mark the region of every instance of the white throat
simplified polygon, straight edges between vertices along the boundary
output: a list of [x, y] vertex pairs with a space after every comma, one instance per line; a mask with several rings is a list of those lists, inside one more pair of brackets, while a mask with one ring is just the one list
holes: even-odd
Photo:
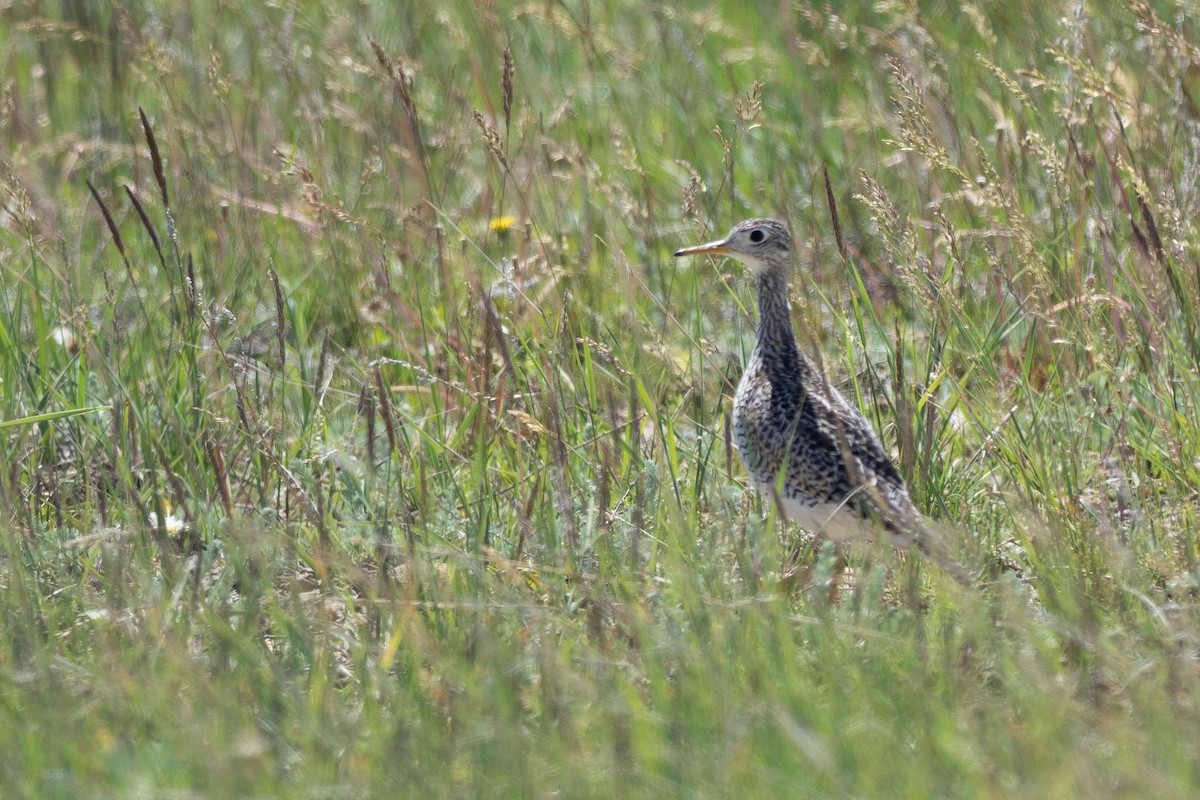
[[766, 262], [752, 255], [743, 253], [731, 253], [730, 255], [745, 266], [756, 275], [763, 273], [767, 268]]

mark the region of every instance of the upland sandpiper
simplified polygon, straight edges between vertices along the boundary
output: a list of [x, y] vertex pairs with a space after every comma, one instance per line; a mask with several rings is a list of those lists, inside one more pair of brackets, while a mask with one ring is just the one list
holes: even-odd
[[880, 525], [893, 544], [904, 549], [912, 546], [932, 557], [958, 579], [966, 581], [966, 572], [939, 545], [913, 503], [899, 473], [862, 414], [831, 386], [810, 358], [798, 346], [791, 321], [787, 293], [787, 273], [791, 261], [792, 239], [784, 225], [772, 219], [753, 219], [737, 224], [726, 238], [675, 252], [676, 257], [705, 254], [724, 254], [744, 264], [757, 278], [759, 318], [755, 344], [737, 387], [732, 412], [732, 430], [739, 454], [753, 483], [764, 496], [775, 500], [784, 514], [809, 532], [830, 538], [836, 543], [878, 535]]

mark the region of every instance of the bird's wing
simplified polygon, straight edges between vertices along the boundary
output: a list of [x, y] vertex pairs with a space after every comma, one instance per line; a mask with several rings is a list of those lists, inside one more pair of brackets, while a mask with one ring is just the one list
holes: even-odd
[[884, 450], [873, 430], [862, 414], [832, 387], [828, 387], [829, 397], [821, 397], [818, 393], [809, 399], [814, 405], [816, 421], [821, 432], [833, 442], [843, 454], [849, 454], [859, 475], [850, 477], [853, 482], [861, 482], [873, 478], [876, 485], [890, 494], [896, 491], [904, 492], [904, 481], [893, 462]]
[[974, 579], [950, 552], [943, 538], [933, 531], [912, 500], [894, 463], [887, 454], [862, 414], [831, 387], [827, 387], [828, 397], [811, 397], [808, 402], [814, 403], [814, 416], [818, 427], [844, 454], [848, 453], [858, 476], [847, 476], [853, 483], [870, 482], [864, 491], [886, 529], [897, 537], [893, 541], [906, 547], [911, 544], [938, 564], [963, 585], [971, 585]]

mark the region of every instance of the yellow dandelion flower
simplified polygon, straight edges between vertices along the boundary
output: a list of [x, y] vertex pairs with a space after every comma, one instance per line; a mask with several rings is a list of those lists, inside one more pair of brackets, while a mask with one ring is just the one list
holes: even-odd
[[506, 215], [493, 218], [489, 221], [488, 226], [490, 230], [499, 234], [506, 234], [516, 223], [516, 218]]

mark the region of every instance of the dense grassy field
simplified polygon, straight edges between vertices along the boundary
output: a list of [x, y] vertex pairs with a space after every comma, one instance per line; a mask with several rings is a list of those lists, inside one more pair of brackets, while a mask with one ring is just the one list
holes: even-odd
[[[7, 798], [168, 797], [1195, 797], [1200, 787], [1200, 21], [1190, 4], [922, 3], [762, 4], [605, 2], [159, 2], [0, 3], [0, 795]], [[829, 603], [832, 549], [815, 544], [790, 561], [797, 538], [748, 487], [727, 436], [730, 395], [753, 336], [753, 288], [735, 265], [669, 255], [764, 214], [786, 220], [799, 240], [792, 309], [804, 342], [880, 431], [923, 507], [979, 582], [970, 588], [883, 545], [860, 545], [839, 602]]]

